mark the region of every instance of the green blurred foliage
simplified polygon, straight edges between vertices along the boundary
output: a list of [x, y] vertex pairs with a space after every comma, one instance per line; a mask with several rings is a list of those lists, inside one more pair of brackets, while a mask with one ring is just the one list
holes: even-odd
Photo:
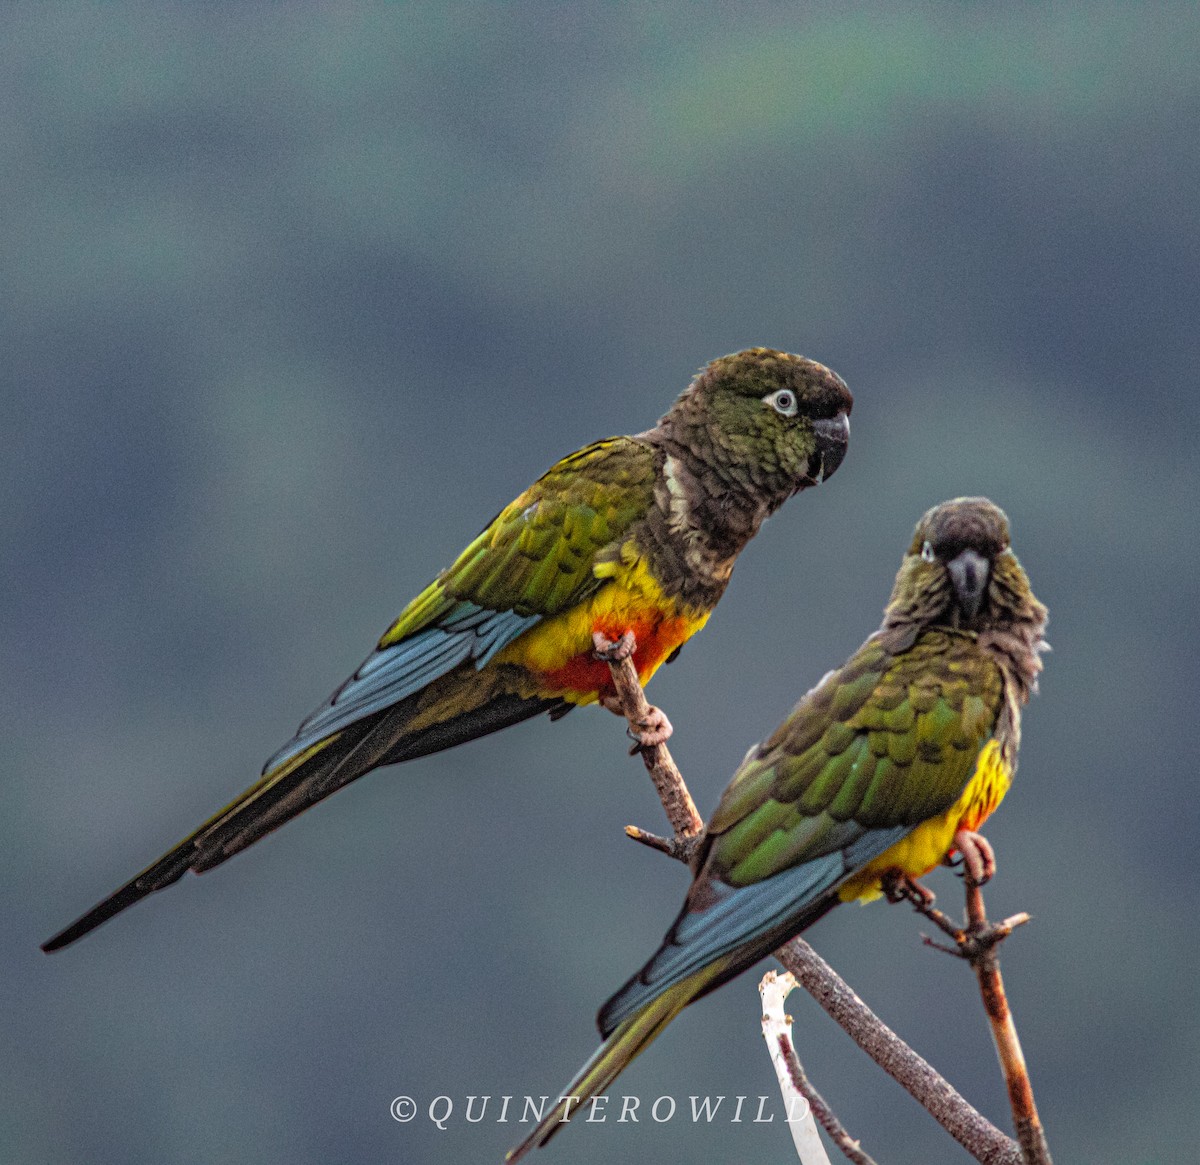
[[[1170, 1159], [1199, 1136], [1193, 849], [1198, 822], [1187, 750], [1197, 686], [1195, 475], [1200, 72], [1195, 5], [705, 5], [12, 6], [0, 18], [5, 377], [0, 395], [0, 526], [7, 616], [0, 651], [11, 725], [0, 748], [4, 923], [0, 1158], [25, 1162], [499, 1160], [518, 1126], [391, 1120], [392, 1096], [540, 1094], [560, 1085], [594, 1045], [593, 1010], [653, 948], [677, 906], [685, 874], [622, 840], [626, 821], [657, 827], [659, 810], [613, 719], [595, 711], [532, 726], [368, 779], [208, 878], [187, 881], [51, 961], [39, 942], [245, 786], [302, 715], [353, 667], [402, 603], [550, 460], [594, 437], [649, 425], [702, 361], [750, 343], [782, 346], [829, 362], [857, 392], [852, 452], [834, 481], [784, 508], [749, 550], [714, 622], [653, 685], [676, 727], [675, 754], [706, 811], [747, 747], [874, 627], [913, 522], [929, 504], [959, 493], [987, 493], [1010, 512], [1017, 549], [1053, 616], [1044, 691], [1029, 712], [1018, 783], [990, 830], [1002, 860], [991, 908], [1036, 916], [1005, 952], [1006, 978], [1056, 1155], [1103, 1165]], [[811, 937], [873, 1005], [996, 1121], [1007, 1122], [1003, 1092], [969, 975], [920, 947], [913, 918], [879, 905], [834, 913]], [[685, 1014], [619, 1084], [640, 1097], [774, 1093], [750, 975]], [[805, 999], [791, 1001], [808, 1071], [867, 1149], [893, 1165], [967, 1158]], [[572, 1163], [615, 1156], [787, 1161], [792, 1151], [779, 1127], [582, 1126], [546, 1151]]]

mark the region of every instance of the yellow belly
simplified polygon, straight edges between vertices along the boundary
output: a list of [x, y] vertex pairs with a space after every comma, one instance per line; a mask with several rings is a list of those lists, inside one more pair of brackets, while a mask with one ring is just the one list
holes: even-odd
[[974, 774], [958, 801], [946, 812], [919, 825], [909, 834], [867, 865], [842, 886], [839, 893], [842, 901], [869, 901], [881, 895], [880, 879], [889, 870], [898, 870], [913, 878], [921, 877], [940, 864], [953, 845], [954, 834], [961, 828], [976, 830], [999, 804], [1011, 784], [1011, 770], [1002, 757], [998, 743], [993, 739], [980, 753]]
[[631, 548], [621, 562], [605, 564], [596, 571], [606, 581], [590, 598], [531, 627], [495, 657], [495, 664], [514, 664], [535, 674], [539, 690], [560, 692], [577, 704], [593, 703], [603, 689], [612, 689], [608, 665], [594, 659], [593, 631], [600, 630], [613, 639], [630, 629], [638, 641], [634, 661], [644, 685], [668, 656], [705, 625], [710, 613], [687, 607], [666, 596], [641, 559]]

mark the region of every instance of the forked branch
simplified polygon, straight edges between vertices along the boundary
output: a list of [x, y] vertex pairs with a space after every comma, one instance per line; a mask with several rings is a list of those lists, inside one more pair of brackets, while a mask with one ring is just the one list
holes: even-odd
[[791, 1030], [792, 1018], [784, 1012], [785, 997], [798, 985], [793, 975], [768, 970], [758, 985], [763, 1004], [762, 1029], [785, 1101], [786, 1119], [802, 1165], [830, 1165], [815, 1125], [818, 1120], [832, 1141], [854, 1165], [876, 1165], [873, 1160], [849, 1134], [823, 1098], [808, 1079], [794, 1047]]
[[961, 927], [933, 905], [932, 895], [910, 882], [898, 881], [888, 895], [905, 900], [953, 940], [953, 947], [938, 943], [925, 936], [928, 945], [963, 958], [975, 971], [1009, 1096], [1017, 1138], [1025, 1165], [1052, 1165], [1048, 1144], [1038, 1114], [1026, 1065], [1000, 972], [999, 945], [1017, 927], [1029, 921], [1028, 913], [1016, 914], [998, 923], [987, 920], [980, 884], [968, 871], [963, 871], [966, 890], [966, 921]]

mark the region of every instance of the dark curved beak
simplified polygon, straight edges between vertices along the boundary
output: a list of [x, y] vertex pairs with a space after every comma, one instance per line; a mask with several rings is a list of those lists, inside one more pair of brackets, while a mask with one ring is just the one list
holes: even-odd
[[968, 622], [973, 620], [977, 614], [984, 598], [989, 580], [990, 565], [987, 559], [971, 549], [965, 549], [946, 565], [959, 605]]
[[847, 413], [839, 412], [835, 417], [814, 420], [812, 426], [816, 441], [816, 449], [809, 462], [808, 475], [814, 483], [819, 484], [833, 475], [845, 457], [849, 439], [849, 419]]

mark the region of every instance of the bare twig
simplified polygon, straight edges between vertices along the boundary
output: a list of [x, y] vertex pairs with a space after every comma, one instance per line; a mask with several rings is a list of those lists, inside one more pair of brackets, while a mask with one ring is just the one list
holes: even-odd
[[968, 873], [963, 873], [966, 892], [966, 924], [958, 927], [941, 912], [933, 909], [932, 904], [898, 888], [896, 896], [907, 899], [917, 912], [927, 917], [954, 940], [954, 948], [936, 943], [926, 937], [926, 943], [969, 961], [976, 974], [1010, 1100], [1018, 1142], [1025, 1165], [1052, 1165], [1049, 1149], [1036, 1107], [1025, 1061], [1007, 999], [999, 966], [999, 945], [1017, 927], [1029, 921], [1028, 913], [1018, 913], [996, 924], [987, 920], [980, 884]]
[[[689, 864], [698, 846], [704, 823], [665, 743], [646, 745], [638, 743], [631, 751], [639, 753], [652, 780], [674, 832], [673, 839], [663, 839], [632, 826], [627, 827], [626, 835]], [[593, 636], [597, 657], [609, 663], [618, 701], [635, 740], [652, 720], [653, 710], [644, 695], [632, 657], [636, 646], [632, 632], [627, 632], [614, 643], [598, 632]]]
[[[870, 1057], [914, 1097], [982, 1165], [1022, 1165], [1022, 1148], [984, 1117], [925, 1060], [885, 1025], [806, 941], [796, 936], [774, 954], [797, 981]], [[690, 865], [698, 848], [703, 825], [684, 781], [664, 744], [639, 748], [673, 829], [674, 839], [664, 839], [629, 826], [626, 834]], [[635, 736], [651, 716], [632, 661], [633, 636], [628, 633], [615, 644], [597, 635], [597, 655], [609, 663], [620, 706]], [[1028, 1158], [1024, 1165], [1046, 1165], [1049, 1156]]]
[[998, 924], [987, 922], [980, 886], [968, 876], [966, 883], [968, 935], [979, 948], [967, 957], [976, 973], [1010, 1099], [1016, 1133], [1026, 1165], [1052, 1165], [1049, 1148], [1036, 1106], [1026, 1064], [1000, 973], [998, 945], [1014, 928], [1028, 920], [1029, 915], [1017, 915]]
[[1019, 1146], [972, 1106], [940, 1073], [877, 1017], [855, 992], [803, 938], [795, 937], [775, 952], [775, 956], [807, 992], [871, 1059], [910, 1093], [981, 1165], [1022, 1165]]
[[820, 1094], [808, 1080], [789, 1036], [783, 1034], [779, 1039], [780, 1049], [786, 1060], [790, 1076], [795, 1087], [808, 1097], [813, 1113], [834, 1143], [854, 1165], [876, 1165], [872, 1157], [861, 1148], [861, 1143], [852, 1138]]
[[[850, 1135], [806, 1076], [795, 1049], [791, 1034], [792, 1018], [782, 1010], [786, 997], [798, 984], [790, 973], [779, 974], [773, 970], [766, 973], [758, 986], [763, 1004], [762, 1028], [785, 1100], [787, 1119], [802, 1165], [830, 1165], [816, 1128], [815, 1116], [835, 1144], [848, 1159], [858, 1165], [876, 1165], [872, 1159]], [[802, 1109], [799, 1117], [792, 1113], [798, 1102]]]
[[801, 1070], [798, 1074], [792, 1070], [788, 1052], [792, 1050], [791, 1037], [792, 1017], [784, 1011], [786, 996], [796, 987], [796, 980], [789, 974], [768, 970], [759, 983], [759, 991], [762, 1002], [762, 1032], [779, 1084], [785, 1107], [785, 1119], [801, 1165], [831, 1165], [814, 1119], [812, 1096], [817, 1096]]
[[908, 900], [916, 912], [928, 918], [954, 941], [953, 948], [924, 937], [926, 944], [962, 958], [970, 963], [977, 977], [1009, 1097], [1023, 1165], [1052, 1165], [1049, 1149], [1036, 1107], [1026, 1065], [1007, 999], [999, 967], [999, 945], [1014, 929], [1030, 920], [1028, 913], [1018, 913], [998, 923], [992, 923], [987, 918], [979, 882], [965, 870], [963, 876], [966, 892], [966, 923], [960, 927], [933, 906], [931, 897], [919, 887], [897, 881], [888, 890], [892, 900]]

